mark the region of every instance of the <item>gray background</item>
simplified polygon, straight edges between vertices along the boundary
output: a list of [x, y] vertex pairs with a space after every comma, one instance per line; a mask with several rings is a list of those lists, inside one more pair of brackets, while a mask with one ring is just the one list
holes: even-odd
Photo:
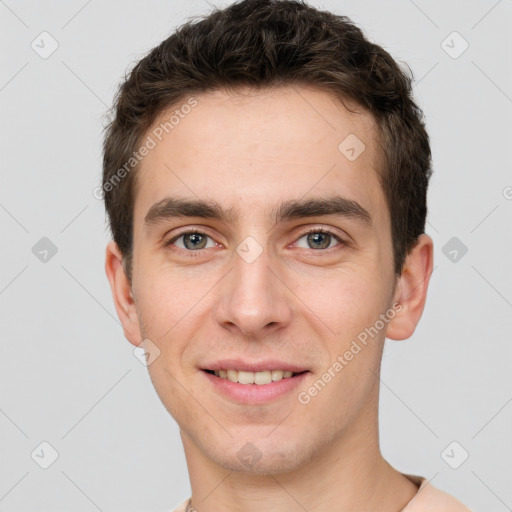
[[[117, 320], [103, 266], [108, 237], [102, 203], [92, 195], [100, 179], [103, 118], [125, 69], [192, 15], [210, 12], [207, 1], [37, 1], [0, 0], [1, 64], [0, 68], [1, 152], [0, 220], [2, 237], [0, 275], [1, 332], [0, 361], [0, 511], [166, 511], [188, 496], [190, 488], [177, 426], [160, 403], [144, 367], [134, 355]], [[370, 37], [412, 68], [415, 76], [415, 94], [426, 115], [435, 161], [429, 199], [428, 233], [435, 240], [435, 266], [424, 316], [412, 339], [402, 342], [387, 341], [382, 375], [381, 436], [383, 454], [398, 470], [431, 478], [432, 484], [457, 496], [474, 509], [489, 512], [511, 510], [512, 406], [511, 350], [512, 276], [510, 270], [512, 201], [511, 144], [512, 86], [512, 1], [351, 1], [311, 1], [313, 5], [351, 16]], [[45, 60], [31, 48], [32, 41], [48, 50], [52, 41], [37, 36], [46, 30], [60, 47]], [[47, 236], [59, 251], [54, 255], [41, 253], [40, 239]], [[52, 460], [45, 440], [59, 453], [56, 461], [46, 470], [39, 466]], [[470, 457], [455, 470], [463, 459], [466, 450]]]

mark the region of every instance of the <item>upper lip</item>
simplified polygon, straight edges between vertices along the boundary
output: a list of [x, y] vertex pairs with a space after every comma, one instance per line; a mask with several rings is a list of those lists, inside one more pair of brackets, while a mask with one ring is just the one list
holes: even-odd
[[207, 370], [219, 371], [220, 370], [239, 370], [253, 372], [258, 372], [268, 370], [279, 370], [290, 371], [297, 373], [308, 371], [306, 367], [277, 360], [266, 360], [254, 362], [250, 362], [239, 359], [221, 359], [207, 364], [202, 367], [202, 369]]

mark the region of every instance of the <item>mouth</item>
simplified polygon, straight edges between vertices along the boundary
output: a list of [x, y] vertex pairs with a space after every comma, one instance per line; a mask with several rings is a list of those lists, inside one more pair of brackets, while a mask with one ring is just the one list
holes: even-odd
[[204, 375], [212, 391], [217, 395], [232, 402], [247, 405], [261, 405], [274, 403], [281, 399], [289, 398], [293, 391], [300, 386], [311, 372], [297, 367], [290, 369], [265, 369], [259, 365], [256, 372], [248, 369], [223, 368], [219, 364], [216, 368], [203, 368], [200, 373]]
[[245, 385], [266, 385], [274, 382], [278, 382], [284, 379], [292, 378], [307, 372], [307, 370], [299, 372], [293, 372], [289, 370], [265, 370], [256, 372], [232, 369], [228, 370], [210, 370], [206, 369], [205, 372], [228, 381]]

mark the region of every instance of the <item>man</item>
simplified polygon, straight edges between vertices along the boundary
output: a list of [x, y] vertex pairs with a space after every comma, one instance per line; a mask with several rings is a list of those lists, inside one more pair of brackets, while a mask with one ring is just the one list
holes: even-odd
[[410, 338], [422, 314], [433, 264], [433, 241], [424, 233], [427, 189], [431, 170], [429, 141], [420, 110], [411, 98], [411, 80], [382, 48], [369, 42], [349, 20], [294, 1], [246, 0], [185, 25], [141, 60], [121, 86], [105, 140], [103, 189], [113, 237], [107, 249], [106, 270], [126, 339], [146, 350], [149, 373], [159, 397], [180, 428], [193, 495], [176, 510], [215, 512], [296, 511], [453, 512], [469, 510], [419, 477], [402, 474], [387, 463], [380, 453], [378, 438], [379, 373], [385, 337], [398, 340]]

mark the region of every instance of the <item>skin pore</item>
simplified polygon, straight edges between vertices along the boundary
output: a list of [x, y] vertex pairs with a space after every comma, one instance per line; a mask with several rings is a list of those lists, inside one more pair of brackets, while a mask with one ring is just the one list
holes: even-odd
[[[351, 511], [398, 512], [412, 499], [418, 488], [385, 461], [380, 452], [378, 438], [378, 402], [380, 365], [384, 338], [405, 339], [412, 335], [422, 313], [433, 263], [431, 238], [422, 234], [408, 256], [401, 277], [394, 274], [389, 212], [377, 173], [381, 156], [374, 118], [360, 107], [352, 114], [332, 95], [314, 88], [297, 85], [239, 93], [216, 91], [195, 95], [198, 105], [145, 156], [138, 171], [134, 210], [133, 283], [127, 280], [118, 248], [112, 241], [107, 248], [106, 269], [126, 338], [135, 346], [148, 338], [161, 352], [147, 368], [161, 401], [179, 425], [190, 477], [193, 505], [199, 512], [228, 511]], [[298, 388], [264, 404], [238, 402], [219, 393], [203, 369], [220, 359], [235, 359], [254, 363], [273, 358], [308, 369]], [[311, 388], [365, 329], [372, 326], [398, 302], [400, 308], [355, 356], [306, 404], [299, 401], [298, 394]], [[337, 213], [298, 209], [281, 216], [292, 201], [304, 203], [309, 200], [338, 205]], [[364, 143], [364, 151], [352, 161], [338, 147], [351, 133]], [[180, 205], [174, 199], [219, 205], [177, 216]], [[252, 260], [243, 258], [238, 250], [249, 236]], [[248, 451], [255, 457], [249, 465], [239, 454]], [[165, 111], [154, 126], [169, 118]], [[191, 228], [200, 235], [182, 235]]]

